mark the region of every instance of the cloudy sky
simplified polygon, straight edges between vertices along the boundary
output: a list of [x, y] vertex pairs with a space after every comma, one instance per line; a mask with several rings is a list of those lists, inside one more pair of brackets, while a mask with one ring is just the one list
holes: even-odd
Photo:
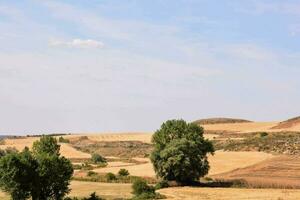
[[91, 0], [23, 0], [0, 0], [0, 134], [25, 133], [127, 131], [152, 131], [158, 128], [165, 119], [182, 118], [189, 121], [201, 118], [221, 116], [267, 121], [280, 120], [300, 115], [300, 0], [250, 0], [246, 1], [234, 0]]

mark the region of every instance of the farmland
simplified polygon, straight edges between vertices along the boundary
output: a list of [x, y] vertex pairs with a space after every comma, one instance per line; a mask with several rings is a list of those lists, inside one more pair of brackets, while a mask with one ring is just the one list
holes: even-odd
[[[165, 195], [169, 199], [256, 199], [260, 200], [269, 199], [279, 200], [277, 199], [297, 199], [300, 195], [300, 173], [300, 160], [297, 149], [299, 140], [298, 133], [290, 130], [295, 130], [299, 127], [298, 121], [288, 121], [290, 125], [283, 125], [279, 122], [250, 122], [245, 120], [244, 122], [221, 123], [205, 121], [204, 127], [207, 132], [203, 135], [208, 139], [213, 140], [218, 148], [214, 155], [209, 155], [208, 158], [210, 165], [210, 169], [207, 177], [214, 180], [224, 180], [228, 181], [241, 180], [246, 181], [246, 188], [239, 188], [175, 187], [162, 189], [158, 192]], [[92, 153], [98, 153], [106, 157], [109, 160], [106, 166], [97, 167], [92, 165], [90, 170], [79, 169], [75, 170], [74, 176], [75, 180], [71, 182], [71, 191], [70, 196], [84, 197], [95, 191], [99, 195], [108, 199], [123, 198], [131, 198], [131, 183], [103, 182], [90, 182], [86, 179], [88, 171], [93, 171], [102, 176], [109, 172], [117, 174], [119, 170], [124, 168], [128, 170], [131, 176], [149, 178], [149, 180], [157, 180], [152, 165], [148, 157], [152, 149], [151, 139], [152, 133], [138, 133], [88, 133], [70, 134], [61, 136], [68, 142], [61, 143], [60, 154], [72, 160], [74, 165], [82, 165], [90, 159]], [[26, 146], [31, 147], [34, 141], [38, 141], [39, 137], [18, 137], [14, 138], [5, 138], [0, 145], [0, 149], [15, 148], [20, 151]], [[258, 149], [255, 145], [262, 145], [265, 149], [273, 147], [278, 147], [279, 144], [289, 145], [287, 148], [279, 147], [281, 149], [296, 149], [294, 154], [286, 154], [282, 151], [274, 151]], [[8, 198], [6, 194], [0, 193], [2, 199]], [[261, 136], [260, 132], [268, 132]], [[85, 181], [80, 181], [83, 177]], [[56, 136], [58, 140], [60, 136]]]

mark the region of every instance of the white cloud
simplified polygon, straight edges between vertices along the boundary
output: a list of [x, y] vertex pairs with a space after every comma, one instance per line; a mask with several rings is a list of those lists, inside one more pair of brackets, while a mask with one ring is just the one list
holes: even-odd
[[74, 39], [71, 41], [65, 41], [52, 39], [49, 41], [49, 45], [52, 46], [70, 47], [71, 48], [103, 48], [104, 46], [104, 44], [102, 42], [90, 39], [82, 40], [84, 39]]

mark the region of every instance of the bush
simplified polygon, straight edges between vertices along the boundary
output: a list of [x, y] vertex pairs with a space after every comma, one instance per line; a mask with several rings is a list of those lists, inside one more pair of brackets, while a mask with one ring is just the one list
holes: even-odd
[[98, 196], [97, 196], [95, 192], [94, 192], [89, 196], [91, 197], [86, 198], [81, 199], [83, 200], [104, 200]]
[[112, 181], [117, 179], [115, 175], [115, 174], [109, 172], [109, 173], [106, 174], [105, 177], [107, 181]]
[[60, 136], [58, 140], [59, 143], [69, 143], [70, 141], [69, 140], [64, 138], [65, 137]]
[[155, 192], [155, 188], [152, 186], [148, 185], [146, 181], [142, 179], [139, 179], [135, 181], [132, 186], [134, 197], [131, 199], [136, 200], [153, 199], [160, 199], [165, 198], [164, 196], [160, 194]]
[[129, 171], [125, 169], [120, 169], [118, 173], [119, 176], [128, 176], [129, 175]]
[[261, 132], [260, 135], [260, 137], [264, 137], [268, 136], [268, 133], [266, 132]]
[[82, 164], [81, 169], [86, 170], [92, 170], [95, 168], [93, 166], [87, 163], [83, 163], [85, 164]]
[[96, 154], [92, 154], [92, 158], [91, 158], [93, 163], [95, 164], [102, 163], [106, 163], [107, 161], [104, 157], [100, 155], [95, 153]]
[[168, 181], [164, 180], [163, 180], [159, 182], [155, 185], [155, 190], [156, 190], [169, 187]]
[[142, 194], [145, 193], [155, 193], [155, 188], [153, 186], [149, 186], [146, 182], [146, 181], [142, 179], [139, 179], [135, 181], [132, 186], [133, 192], [133, 194], [137, 196]]
[[87, 176], [89, 176], [89, 177], [97, 175], [97, 173], [93, 171], [88, 171]]

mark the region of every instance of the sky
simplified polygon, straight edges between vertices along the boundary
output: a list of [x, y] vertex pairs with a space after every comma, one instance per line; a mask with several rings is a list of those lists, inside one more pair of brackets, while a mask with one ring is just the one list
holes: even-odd
[[300, 0], [223, 0], [72, 0], [0, 0], [0, 134], [25, 134], [62, 132], [153, 131], [159, 128], [161, 123], [169, 119], [184, 119], [188, 121], [211, 117], [232, 117], [260, 121], [284, 120], [300, 114]]

